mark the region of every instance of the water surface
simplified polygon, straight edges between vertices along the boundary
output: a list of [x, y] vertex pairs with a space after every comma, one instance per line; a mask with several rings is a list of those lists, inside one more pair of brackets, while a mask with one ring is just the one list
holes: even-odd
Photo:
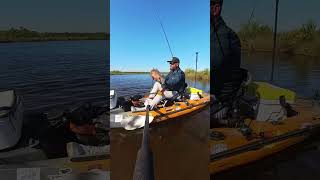
[[[142, 94], [146, 94], [150, 91], [153, 86], [154, 82], [151, 78], [149, 74], [133, 74], [129, 75], [112, 75], [110, 78], [110, 88], [116, 90], [119, 95], [120, 96], [129, 97], [133, 95]], [[186, 80], [186, 82], [189, 86], [196, 87], [205, 91], [205, 92], [209, 92], [210, 88], [210, 83], [208, 82], [203, 82], [199, 81], [195, 84], [194, 80]]]
[[0, 90], [16, 89], [22, 97], [26, 109], [32, 111], [39, 111], [65, 105], [75, 104], [81, 102], [106, 103], [107, 95], [107, 77], [109, 57], [109, 46], [107, 41], [57, 41], [55, 42], [32, 42], [18, 43], [0, 44]]
[[[201, 163], [208, 162], [205, 156], [209, 156], [209, 152], [200, 148], [207, 148], [204, 143], [207, 139], [205, 135], [209, 126], [208, 122], [209, 118], [207, 111], [203, 111], [193, 116], [178, 119], [174, 122], [168, 123], [151, 131], [151, 135], [152, 149], [155, 154], [156, 177], [160, 179], [197, 179], [191, 174], [196, 174], [200, 177], [209, 178], [204, 175], [209, 172], [199, 169], [205, 167]], [[214, 179], [248, 179], [252, 178], [257, 179], [282, 179], [293, 178], [295, 176], [290, 174], [290, 169], [296, 171], [295, 177], [303, 177], [298, 175], [299, 170], [304, 173], [313, 173], [319, 171], [320, 167], [314, 167], [315, 159], [319, 158], [313, 154], [320, 151], [308, 151], [305, 149], [298, 152], [294, 151], [293, 156], [289, 156], [285, 153], [279, 154], [282, 160], [274, 159], [268, 161], [272, 162], [270, 166], [263, 166], [266, 161], [257, 162], [257, 164], [248, 168], [241, 168], [220, 174]], [[320, 89], [320, 60], [302, 56], [295, 56], [279, 55], [276, 60], [274, 78], [273, 84], [293, 90], [301, 97], [312, 97], [316, 89]], [[141, 139], [141, 134], [137, 133], [131, 133], [120, 130], [113, 130], [111, 136], [113, 165], [114, 171], [111, 176], [116, 179], [132, 179], [132, 173], [137, 152]], [[111, 77], [111, 88], [116, 89], [121, 96], [128, 97], [135, 94], [144, 94], [148, 92], [152, 86], [153, 82], [148, 75], [117, 75]], [[271, 53], [255, 53], [253, 54], [243, 54], [242, 59], [242, 66], [250, 71], [255, 81], [270, 81], [271, 71]], [[209, 83], [198, 83], [198, 88], [209, 91]], [[298, 169], [294, 167], [299, 163], [305, 164]], [[297, 155], [297, 160], [291, 159]], [[194, 82], [189, 81], [192, 86]], [[181, 171], [186, 173], [182, 175]]]
[[[320, 89], [320, 58], [317, 59], [305, 56], [290, 56], [282, 54], [276, 58], [274, 72], [274, 80], [272, 83], [279, 86], [293, 90], [300, 96], [305, 97], [310, 97], [314, 94], [315, 90]], [[242, 59], [242, 66], [250, 71], [253, 76], [254, 80], [259, 81], [270, 81], [271, 75], [272, 60], [271, 62], [272, 54], [270, 53], [256, 53], [252, 54], [243, 54]]]

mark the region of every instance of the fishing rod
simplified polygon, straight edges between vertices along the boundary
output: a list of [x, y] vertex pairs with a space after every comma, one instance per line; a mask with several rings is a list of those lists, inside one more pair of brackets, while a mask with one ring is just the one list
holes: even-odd
[[277, 42], [276, 44], [277, 38], [277, 34], [278, 18], [278, 12], [279, 4], [279, 0], [276, 0], [276, 6], [274, 27], [273, 43], [273, 51], [272, 60], [272, 64], [271, 79], [270, 77], [271, 83], [274, 79], [274, 70], [275, 62], [276, 50]]
[[172, 58], [174, 57], [173, 53], [168, 37], [162, 22], [159, 15], [157, 8], [154, 6], [154, 11], [155, 9], [154, 13], [155, 11], [155, 16], [160, 25], [165, 37], [166, 41], [168, 47]]
[[197, 81], [197, 70], [198, 56], [198, 52], [196, 52], [196, 63], [195, 76], [195, 82], [194, 87], [196, 87]]
[[141, 147], [138, 152], [136, 160], [134, 172], [133, 176], [133, 180], [154, 180], [154, 175], [153, 158], [153, 154], [150, 148], [149, 126], [149, 113], [150, 105], [147, 105], [146, 112], [145, 125], [144, 127], [142, 140]]
[[[258, 2], [259, 1], [255, 1], [255, 2], [252, 9], [250, 16], [249, 15], [248, 25], [250, 28], [250, 25], [254, 17], [254, 15]], [[246, 32], [244, 38], [243, 36], [245, 42], [246, 40]]]
[[249, 25], [254, 17], [254, 15], [258, 2], [259, 1], [255, 1], [255, 3], [251, 12], [250, 17], [248, 23]]

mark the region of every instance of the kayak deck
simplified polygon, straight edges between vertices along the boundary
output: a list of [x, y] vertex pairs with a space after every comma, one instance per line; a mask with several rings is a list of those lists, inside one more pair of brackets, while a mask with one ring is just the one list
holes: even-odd
[[[210, 172], [213, 174], [235, 167], [247, 164], [261, 159], [267, 156], [274, 154], [300, 142], [306, 139], [308, 134], [302, 132], [309, 132], [308, 127], [320, 127], [320, 116], [313, 108], [309, 101], [299, 100], [294, 107], [300, 114], [294, 117], [288, 118], [278, 123], [252, 121], [250, 127], [253, 132], [253, 137], [249, 138], [245, 137], [238, 129], [232, 128], [217, 128], [211, 129], [211, 132], [221, 132], [224, 136], [224, 140], [214, 140], [210, 139], [209, 144], [211, 152], [211, 162], [209, 166]], [[251, 120], [246, 120], [246, 124], [249, 124]]]
[[[198, 100], [187, 100], [187, 102], [177, 102], [170, 106], [166, 107], [158, 107], [157, 110], [153, 110], [149, 112], [151, 114], [149, 115], [154, 117], [154, 121], [151, 123], [154, 123], [164, 121], [182, 116], [198, 110], [203, 108], [207, 105], [209, 104], [210, 98], [208, 95], [205, 95], [204, 97]], [[133, 112], [133, 114], [140, 115], [145, 115], [145, 112]]]

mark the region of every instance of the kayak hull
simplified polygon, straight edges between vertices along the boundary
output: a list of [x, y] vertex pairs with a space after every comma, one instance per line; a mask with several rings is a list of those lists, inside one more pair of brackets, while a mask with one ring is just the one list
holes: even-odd
[[[277, 153], [284, 150], [305, 140], [311, 134], [318, 130], [320, 126], [320, 116], [314, 111], [310, 110], [311, 106], [308, 109], [306, 105], [295, 108], [301, 113], [297, 116], [285, 119], [279, 123], [275, 123], [254, 121], [251, 122], [250, 127], [255, 135], [253, 138], [246, 138], [238, 129], [232, 128], [217, 128], [211, 129], [211, 132], [221, 132], [224, 136], [224, 140], [214, 140], [210, 139], [209, 144], [211, 151], [211, 161], [209, 167], [211, 174], [215, 174], [229, 169], [257, 161]], [[247, 120], [248, 125], [251, 120]]]

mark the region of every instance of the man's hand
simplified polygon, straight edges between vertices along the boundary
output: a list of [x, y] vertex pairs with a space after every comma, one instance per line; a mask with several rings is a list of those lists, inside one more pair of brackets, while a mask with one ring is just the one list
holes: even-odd
[[158, 95], [159, 95], [163, 96], [165, 89], [160, 90], [157, 94]]

